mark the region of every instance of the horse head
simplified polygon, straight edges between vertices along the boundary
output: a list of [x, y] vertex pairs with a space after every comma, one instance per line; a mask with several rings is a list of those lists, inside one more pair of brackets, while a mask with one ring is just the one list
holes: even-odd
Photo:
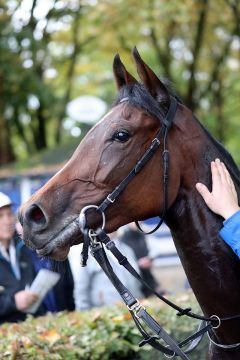
[[[40, 255], [47, 255], [56, 259], [64, 259], [71, 245], [81, 242], [82, 236], [79, 226], [78, 219], [81, 209], [88, 205], [99, 205], [104, 198], [125, 178], [149, 146], [161, 127], [169, 107], [170, 101], [169, 91], [156, 75], [141, 58], [135, 48], [133, 54], [139, 76], [142, 82], [140, 83], [128, 72], [117, 54], [113, 63], [114, 75], [119, 92], [116, 100], [111, 110], [92, 128], [81, 142], [66, 165], [26, 202], [19, 211], [19, 219], [23, 226], [23, 238], [27, 245], [37, 250]], [[136, 220], [142, 220], [152, 216], [160, 215], [163, 204], [163, 194], [160, 190], [163, 186], [163, 177], [162, 160], [163, 144], [161, 143], [157, 152], [137, 176], [135, 176], [117, 200], [106, 211], [106, 231], [111, 232], [123, 225]], [[180, 184], [180, 171], [183, 154], [178, 150], [182, 140], [174, 125], [168, 133], [169, 150], [174, 152], [174, 156], [170, 159], [169, 170], [168, 194], [169, 206], [173, 203], [177, 195]], [[94, 229], [101, 224], [101, 216], [95, 210], [90, 210], [87, 217], [88, 225]], [[178, 123], [178, 118], [192, 113], [181, 104], [179, 104], [173, 123]]]

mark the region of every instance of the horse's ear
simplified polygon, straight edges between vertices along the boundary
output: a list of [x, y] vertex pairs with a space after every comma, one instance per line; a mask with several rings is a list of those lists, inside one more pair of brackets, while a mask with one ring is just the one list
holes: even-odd
[[136, 47], [134, 47], [133, 52], [133, 56], [136, 63], [138, 73], [145, 86], [154, 98], [158, 99], [167, 98], [169, 97], [168, 91], [167, 89], [150, 67], [143, 61]]
[[114, 58], [113, 65], [113, 70], [115, 79], [117, 86], [117, 87], [119, 90], [122, 86], [130, 84], [137, 83], [137, 80], [127, 71], [120, 58], [119, 54], [116, 54]]

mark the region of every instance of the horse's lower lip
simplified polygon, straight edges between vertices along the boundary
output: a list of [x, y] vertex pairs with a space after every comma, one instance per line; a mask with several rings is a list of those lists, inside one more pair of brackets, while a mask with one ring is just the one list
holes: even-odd
[[54, 246], [49, 246], [49, 244], [44, 247], [36, 250], [37, 254], [42, 257], [48, 257], [54, 260], [60, 261], [65, 260], [68, 254], [70, 247], [71, 246], [67, 244], [57, 245], [53, 247]]
[[81, 242], [82, 240], [82, 234], [79, 230], [78, 222], [73, 221], [61, 231], [53, 237], [51, 241], [47, 242], [43, 247], [39, 248], [35, 248], [38, 255], [42, 257], [47, 257], [59, 261], [65, 260], [68, 254], [69, 250], [71, 246]]
[[49, 243], [45, 246], [39, 249], [36, 249], [36, 251], [39, 256], [46, 257], [55, 257], [53, 254], [64, 251], [66, 251], [66, 248], [69, 252], [70, 246], [73, 244], [65, 243], [59, 243], [59, 244], [56, 242], [52, 243]]
[[66, 245], [67, 246], [59, 247], [57, 248], [52, 250], [50, 253], [44, 255], [54, 260], [58, 261], [62, 261], [66, 259], [69, 252], [70, 246]]
[[79, 227], [77, 223], [73, 221], [55, 236], [52, 240], [47, 242], [45, 245], [40, 248], [37, 248], [36, 251], [39, 256], [45, 256], [52, 257], [53, 252], [54, 253], [61, 252], [61, 250], [68, 249], [75, 243], [76, 239], [79, 239], [81, 234], [79, 231]]
[[36, 249], [37, 254], [40, 256], [47, 256], [54, 250], [55, 246], [58, 246], [57, 243], [54, 247], [51, 243], [47, 243], [46, 245], [39, 249]]
[[37, 254], [40, 256], [47, 256], [52, 252], [50, 251], [49, 251], [47, 246], [45, 247], [44, 247], [40, 249], [36, 249]]

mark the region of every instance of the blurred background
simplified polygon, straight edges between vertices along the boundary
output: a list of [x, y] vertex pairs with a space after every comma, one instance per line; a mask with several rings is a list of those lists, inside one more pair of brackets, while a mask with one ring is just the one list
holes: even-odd
[[160, 77], [169, 79], [179, 95], [214, 136], [222, 142], [240, 166], [240, 144], [239, 140], [240, 126], [240, 2], [236, 0], [143, 0], [43, 0], [0, 0], [0, 180], [0, 188], [14, 200], [16, 207], [45, 182], [63, 165], [87, 131], [104, 114], [111, 104], [116, 93], [112, 71], [112, 62], [114, 55], [118, 52], [129, 71], [137, 75], [131, 55], [132, 48], [136, 45], [143, 58]]

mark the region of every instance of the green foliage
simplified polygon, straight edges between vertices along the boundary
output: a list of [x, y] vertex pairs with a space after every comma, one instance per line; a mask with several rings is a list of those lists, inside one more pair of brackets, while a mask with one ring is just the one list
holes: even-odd
[[[159, 353], [147, 346], [139, 349], [138, 344], [141, 338], [131, 316], [123, 305], [117, 305], [115, 306], [97, 309], [87, 312], [58, 313], [57, 315], [49, 315], [35, 319], [30, 316], [25, 322], [17, 324], [5, 324], [0, 327], [0, 353], [4, 359], [27, 359], [50, 360], [54, 359], [75, 360], [116, 360], [120, 359], [145, 360], [165, 359], [164, 355]], [[197, 325], [196, 321], [185, 318], [178, 318], [173, 310], [166, 306], [155, 300], [144, 301], [142, 302], [147, 308], [148, 312], [158, 320], [163, 327], [178, 341], [182, 340], [192, 333], [196, 329]], [[177, 297], [175, 300], [180, 306], [191, 305], [197, 312], [199, 310], [192, 295], [186, 294]], [[191, 355], [192, 360], [204, 360], [207, 349], [206, 341], [204, 341]]]
[[[99, 96], [111, 105], [115, 92], [114, 83], [111, 69], [113, 56], [118, 51], [130, 71], [137, 74], [131, 57], [131, 49], [136, 45], [147, 62], [158, 74], [171, 80], [180, 96], [219, 140], [225, 144], [240, 165], [239, 136], [239, 80], [240, 4], [238, 0], [201, 1], [185, 0], [148, 0], [140, 2], [136, 0], [69, 1], [65, 0], [45, 3], [36, 1], [23, 2], [19, 0], [2, 0], [0, 15], [0, 49], [1, 53], [0, 64], [0, 130], [7, 129], [10, 133], [11, 142], [2, 148], [12, 148], [17, 158], [26, 158], [31, 154], [63, 142], [69, 137], [69, 131], [63, 128], [67, 103], [77, 96], [88, 94]], [[37, 106], [32, 107], [29, 101], [33, 95]]]

